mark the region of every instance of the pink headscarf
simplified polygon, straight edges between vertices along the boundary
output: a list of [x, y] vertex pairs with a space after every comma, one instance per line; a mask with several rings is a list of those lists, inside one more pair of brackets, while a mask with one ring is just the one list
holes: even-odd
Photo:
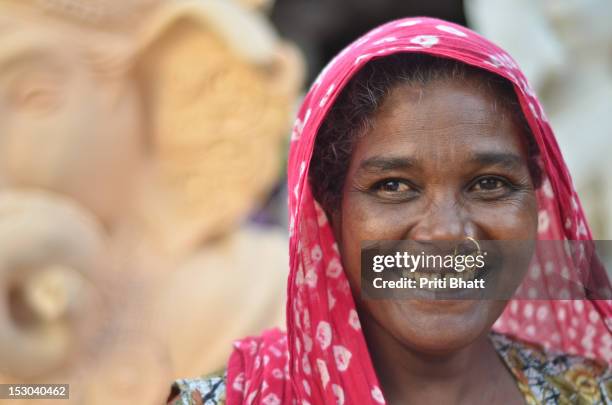
[[[348, 46], [326, 67], [312, 86], [301, 107], [292, 135], [288, 167], [290, 230], [290, 273], [288, 281], [287, 335], [273, 329], [258, 337], [237, 341], [228, 365], [227, 404], [385, 404], [384, 398], [364, 338], [347, 278], [344, 273], [339, 252], [325, 214], [313, 198], [307, 175], [318, 129], [336, 98], [348, 81], [370, 60], [396, 53], [415, 52], [449, 58], [496, 73], [512, 82], [525, 115], [541, 151], [543, 182], [537, 193], [539, 212], [539, 240], [590, 240], [592, 236], [556, 141], [540, 103], [515, 62], [506, 52], [469, 29], [437, 19], [427, 18], [409, 18], [391, 22], [371, 31]], [[493, 327], [497, 331], [543, 344], [549, 348], [612, 362], [612, 305], [610, 301], [574, 300], [512, 300]], [[543, 271], [532, 273], [545, 284], [553, 259], [537, 257], [536, 264]], [[596, 275], [608, 287], [610, 282], [604, 272]]]

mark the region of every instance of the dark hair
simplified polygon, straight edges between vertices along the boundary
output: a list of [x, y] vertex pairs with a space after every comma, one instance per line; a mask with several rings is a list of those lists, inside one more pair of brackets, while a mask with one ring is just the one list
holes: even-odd
[[512, 84], [504, 78], [486, 70], [476, 68], [454, 60], [422, 54], [404, 54], [392, 55], [369, 62], [352, 78], [342, 91], [324, 120], [317, 135], [309, 175], [314, 197], [329, 213], [339, 208], [344, 184], [354, 145], [357, 138], [367, 132], [371, 127], [373, 114], [383, 103], [387, 95], [396, 87], [404, 84], [424, 86], [431, 82], [441, 80], [470, 80], [497, 96], [497, 101], [512, 117], [525, 132], [530, 173], [537, 188], [541, 181], [541, 170], [538, 163], [539, 150], [529, 126], [522, 111]]

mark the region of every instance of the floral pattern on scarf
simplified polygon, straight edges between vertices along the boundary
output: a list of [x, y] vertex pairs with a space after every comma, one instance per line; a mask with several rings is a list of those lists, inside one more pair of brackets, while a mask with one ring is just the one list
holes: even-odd
[[[556, 405], [560, 404], [603, 405], [612, 404], [612, 370], [603, 362], [577, 356], [548, 352], [541, 346], [498, 333], [492, 332], [490, 338], [494, 347], [515, 379], [519, 389], [528, 405]], [[171, 405], [225, 405], [226, 379], [224, 375], [197, 379], [179, 380], [174, 384], [174, 389], [180, 392]], [[206, 398], [205, 402], [194, 402], [194, 391], [197, 398]]]

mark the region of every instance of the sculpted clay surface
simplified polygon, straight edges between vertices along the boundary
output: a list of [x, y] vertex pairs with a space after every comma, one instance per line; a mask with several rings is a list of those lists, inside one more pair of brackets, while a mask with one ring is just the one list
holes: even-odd
[[281, 322], [286, 260], [284, 235], [240, 225], [279, 179], [283, 146], [302, 75], [301, 59], [295, 50], [278, 39], [258, 9], [267, 3], [220, 0], [177, 1], [135, 0], [34, 1], [0, 0], [0, 261], [0, 382], [70, 382], [72, 403], [159, 403], [167, 395], [171, 379], [207, 373], [221, 367], [231, 348], [231, 339]]

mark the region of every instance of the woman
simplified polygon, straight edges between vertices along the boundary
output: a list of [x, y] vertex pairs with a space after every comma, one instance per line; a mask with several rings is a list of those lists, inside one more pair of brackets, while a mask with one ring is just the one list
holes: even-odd
[[448, 240], [591, 240], [591, 236], [568, 173], [542, 109], [518, 67], [506, 53], [468, 29], [433, 18], [411, 18], [388, 23], [366, 34], [339, 54], [321, 74], [306, 97], [295, 125], [289, 158], [290, 264], [287, 310], [287, 335], [275, 330], [236, 342], [225, 377], [180, 381], [175, 385], [176, 403], [197, 402], [239, 404], [278, 404], [543, 403], [608, 403], [612, 400], [611, 347], [612, 307], [609, 298], [609, 281], [602, 269], [594, 265], [588, 279], [597, 283], [599, 300], [542, 300], [542, 293], [551, 298], [570, 298], [571, 294], [555, 270], [568, 260], [564, 252], [536, 253], [531, 272], [519, 289], [541, 287], [530, 300], [490, 301], [376, 300], [363, 299], [360, 293], [360, 245], [365, 240], [443, 241]]

